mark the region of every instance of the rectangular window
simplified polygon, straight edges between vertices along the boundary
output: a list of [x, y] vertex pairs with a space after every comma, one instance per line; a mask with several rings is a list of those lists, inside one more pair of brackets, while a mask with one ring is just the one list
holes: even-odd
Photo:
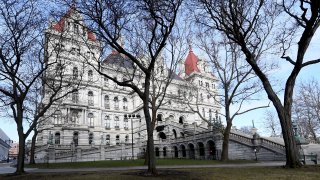
[[75, 34], [79, 34], [79, 28], [77, 24], [74, 24], [74, 32]]

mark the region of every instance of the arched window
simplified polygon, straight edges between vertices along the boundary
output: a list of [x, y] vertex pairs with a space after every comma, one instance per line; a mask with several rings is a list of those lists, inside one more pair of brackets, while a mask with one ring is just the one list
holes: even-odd
[[75, 89], [74, 91], [73, 89], [72, 98], [72, 102], [74, 103], [78, 103], [79, 99], [79, 93], [77, 89]]
[[90, 133], [89, 136], [89, 144], [90, 146], [93, 142], [93, 133]]
[[114, 100], [115, 109], [118, 110], [119, 108], [119, 101], [118, 97], [115, 97]]
[[90, 91], [88, 93], [88, 105], [93, 106], [94, 102], [93, 97], [93, 93], [94, 92]]
[[108, 133], [106, 136], [106, 145], [110, 145], [110, 135]]
[[184, 123], [184, 119], [181, 115], [179, 118], [179, 123], [182, 124]]
[[90, 70], [88, 72], [88, 81], [93, 81], [93, 72], [94, 71]]
[[158, 114], [157, 117], [157, 121], [162, 121], [162, 114]]
[[57, 132], [55, 134], [54, 140], [55, 138], [55, 144], [60, 144], [60, 134], [61, 133]]
[[123, 108], [124, 110], [128, 110], [128, 107], [127, 98], [123, 98]]
[[116, 115], [114, 119], [115, 123], [115, 129], [120, 129], [119, 124], [119, 117], [117, 116]]
[[78, 78], [78, 68], [77, 67], [73, 67], [73, 78], [76, 79]]
[[129, 135], [126, 135], [125, 138], [125, 142], [128, 143], [129, 141]]
[[105, 109], [110, 109], [110, 104], [109, 97], [110, 96], [106, 95], [104, 97], [104, 103]]
[[120, 145], [120, 135], [116, 135], [116, 145]]
[[105, 118], [105, 127], [106, 129], [110, 129], [110, 122], [111, 120], [109, 115], [106, 115]]
[[89, 113], [88, 116], [89, 126], [92, 127], [94, 126], [94, 117], [93, 113]]
[[177, 138], [177, 134], [175, 129], [173, 129], [173, 133], [175, 140]]

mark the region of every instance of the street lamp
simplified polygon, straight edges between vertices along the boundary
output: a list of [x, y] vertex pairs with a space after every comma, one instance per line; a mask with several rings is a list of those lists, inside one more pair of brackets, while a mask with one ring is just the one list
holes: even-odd
[[257, 161], [257, 150], [258, 149], [254, 148], [255, 157], [255, 161]]
[[132, 160], [134, 160], [134, 155], [133, 140], [133, 119], [140, 119], [141, 117], [138, 113], [137, 115], [133, 114], [125, 114], [124, 117], [126, 119], [131, 119], [131, 140], [132, 154]]

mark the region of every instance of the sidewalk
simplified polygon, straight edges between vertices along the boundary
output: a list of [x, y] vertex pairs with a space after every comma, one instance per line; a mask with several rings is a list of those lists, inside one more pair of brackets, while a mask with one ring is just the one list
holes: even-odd
[[[238, 164], [228, 164], [206, 165], [184, 165], [162, 166], [157, 166], [157, 169], [184, 169], [203, 168], [219, 168], [217, 167], [234, 168], [256, 167], [275, 166], [281, 166], [285, 165], [285, 162], [276, 162], [272, 161], [270, 162], [260, 162], [256, 163]], [[32, 172], [37, 173], [49, 173], [70, 172], [86, 172], [107, 171], [113, 171], [134, 170], [140, 170], [147, 169], [147, 166], [133, 166], [131, 167], [122, 167], [100, 168], [84, 168], [52, 169], [43, 169], [29, 168], [25, 168], [25, 171], [32, 173]], [[9, 164], [5, 164], [8, 166], [1, 166], [0, 164], [0, 174], [13, 173], [15, 170], [15, 168], [9, 166]]]

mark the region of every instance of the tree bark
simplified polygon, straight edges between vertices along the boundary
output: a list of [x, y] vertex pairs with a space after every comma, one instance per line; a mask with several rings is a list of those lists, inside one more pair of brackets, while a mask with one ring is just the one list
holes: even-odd
[[223, 144], [222, 148], [221, 161], [228, 161], [229, 159], [228, 155], [229, 149], [229, 141], [230, 133], [232, 125], [232, 122], [231, 121], [227, 121], [227, 125], [224, 131], [223, 136]]
[[35, 164], [35, 149], [36, 139], [38, 132], [35, 128], [34, 133], [32, 139], [30, 153], [30, 159], [29, 164]]
[[18, 129], [19, 141], [19, 149], [17, 161], [17, 165], [15, 174], [21, 174], [25, 173], [24, 169], [24, 165], [25, 149], [25, 137], [23, 132], [23, 128], [21, 125]]

